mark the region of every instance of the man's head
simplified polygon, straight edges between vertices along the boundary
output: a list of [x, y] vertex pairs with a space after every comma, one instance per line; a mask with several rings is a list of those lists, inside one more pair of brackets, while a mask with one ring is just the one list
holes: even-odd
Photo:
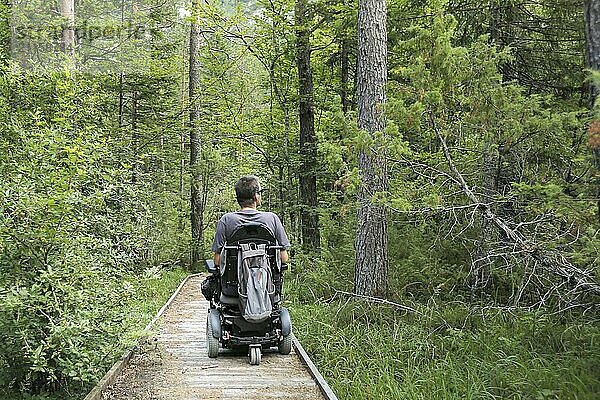
[[253, 175], [247, 175], [242, 177], [241, 177], [235, 185], [236, 198], [240, 207], [249, 207], [256, 206], [260, 205], [261, 195], [262, 190], [259, 181], [257, 177]]

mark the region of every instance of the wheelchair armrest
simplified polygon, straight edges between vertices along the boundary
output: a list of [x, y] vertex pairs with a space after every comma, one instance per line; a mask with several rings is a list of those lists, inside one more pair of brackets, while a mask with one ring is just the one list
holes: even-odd
[[206, 259], [208, 260], [205, 260], [205, 265], [208, 272], [212, 273], [216, 273], [218, 269], [215, 267], [214, 260], [210, 259]]

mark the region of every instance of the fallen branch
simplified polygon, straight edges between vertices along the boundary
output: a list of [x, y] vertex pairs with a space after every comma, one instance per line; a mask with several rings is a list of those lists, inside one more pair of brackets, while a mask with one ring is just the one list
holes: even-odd
[[574, 284], [573, 292], [588, 291], [600, 296], [600, 285], [596, 284], [590, 273], [575, 266], [561, 253], [543, 249], [538, 244], [533, 242], [516, 230], [511, 228], [507, 222], [492, 212], [489, 206], [480, 200], [477, 195], [473, 192], [455, 165], [446, 142], [439, 129], [432, 114], [430, 112], [430, 118], [432, 126], [435, 131], [437, 136], [441, 143], [443, 152], [452, 174], [447, 174], [456, 184], [460, 186], [463, 192], [472, 203], [478, 205], [477, 209], [483, 214], [483, 216], [503, 231], [506, 236], [522, 251], [533, 258], [544, 268], [554, 274]]
[[422, 313], [415, 309], [410, 307], [384, 299], [376, 297], [367, 296], [353, 293], [339, 290], [335, 290], [334, 292], [346, 295], [363, 299], [369, 301], [382, 304], [393, 306], [408, 312], [416, 313], [417, 314], [422, 315]]

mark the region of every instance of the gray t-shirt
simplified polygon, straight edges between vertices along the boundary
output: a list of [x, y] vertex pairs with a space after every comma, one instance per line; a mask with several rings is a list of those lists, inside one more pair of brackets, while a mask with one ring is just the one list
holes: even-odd
[[230, 238], [234, 231], [241, 226], [250, 223], [256, 223], [264, 225], [272, 231], [279, 245], [289, 249], [291, 246], [282, 224], [278, 216], [271, 212], [263, 212], [252, 209], [247, 209], [234, 212], [227, 213], [218, 221], [214, 241], [212, 245], [212, 252], [219, 253], [229, 237]]

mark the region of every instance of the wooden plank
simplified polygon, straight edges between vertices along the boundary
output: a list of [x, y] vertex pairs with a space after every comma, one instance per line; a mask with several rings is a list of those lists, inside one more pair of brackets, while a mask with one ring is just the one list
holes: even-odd
[[[321, 375], [309, 370], [309, 363], [316, 370], [305, 351], [303, 358], [298, 354], [304, 351], [298, 342], [289, 355], [280, 355], [276, 348], [263, 351], [262, 362], [255, 366], [249, 365], [246, 351], [242, 349], [234, 350], [220, 349], [218, 359], [208, 358], [206, 347], [206, 321], [209, 304], [203, 299], [198, 286], [200, 279], [188, 280], [171, 305], [156, 322], [158, 327], [153, 337], [142, 346], [128, 359], [124, 368], [112, 379], [113, 383], [102, 390], [99, 398], [86, 400], [217, 400], [272, 400], [312, 400], [337, 399]], [[321, 383], [314, 377], [320, 377]]]

